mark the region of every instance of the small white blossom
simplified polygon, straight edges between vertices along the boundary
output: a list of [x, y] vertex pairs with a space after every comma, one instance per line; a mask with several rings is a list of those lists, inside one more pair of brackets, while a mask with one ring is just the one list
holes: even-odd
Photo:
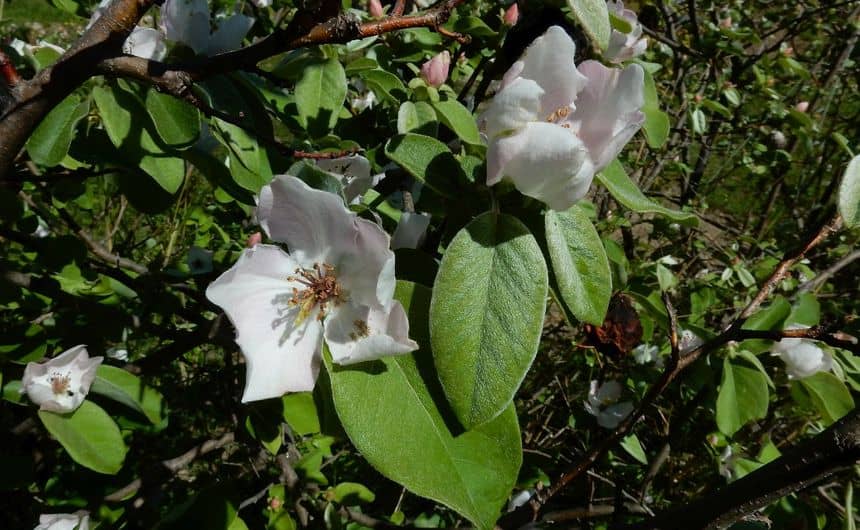
[[623, 69], [608, 68], [595, 61], [585, 61], [577, 68], [574, 64], [575, 43], [560, 26], [552, 26], [529, 46], [522, 58], [513, 65], [504, 76], [500, 89], [482, 115], [480, 122], [488, 140], [487, 165], [487, 184], [493, 186], [505, 178], [510, 179], [521, 193], [539, 200], [556, 210], [566, 210], [587, 193], [595, 173], [610, 163], [640, 127], [645, 115], [639, 110], [643, 104], [644, 72], [639, 65], [630, 65]]
[[508, 503], [507, 507], [507, 511], [511, 512], [515, 510], [521, 506], [527, 503], [534, 495], [535, 491], [530, 489], [526, 489], [521, 491], [515, 495], [512, 496]]
[[34, 530], [89, 530], [89, 512], [81, 510], [72, 514], [42, 514], [39, 518], [39, 525], [34, 528]]
[[129, 353], [127, 349], [123, 347], [111, 347], [106, 352], [106, 356], [109, 358], [118, 360], [123, 362], [127, 362], [129, 358]]
[[350, 212], [338, 195], [313, 189], [296, 177], [281, 174], [261, 190], [257, 210], [258, 221], [270, 238], [288, 244], [289, 254], [277, 246], [260, 244], [244, 251], [236, 264], [207, 287], [206, 296], [223, 309], [238, 331], [236, 339], [246, 359], [247, 371], [243, 402], [279, 397], [287, 392], [312, 390], [319, 371], [322, 343], [324, 339], [335, 363], [350, 364], [413, 351], [419, 346], [408, 337], [409, 323], [402, 305], [392, 297], [395, 288], [394, 255], [389, 248], [389, 237], [379, 226]]
[[620, 63], [634, 58], [643, 54], [647, 48], [647, 38], [642, 36], [643, 30], [635, 12], [629, 9], [625, 9], [622, 1], [615, 2], [611, 1], [607, 3], [609, 11], [625, 21], [631, 26], [631, 31], [627, 34], [612, 28], [609, 45], [603, 56], [610, 61], [616, 63]]
[[636, 347], [631, 352], [637, 364], [646, 364], [657, 361], [662, 361], [659, 352], [660, 348], [655, 345], [651, 345], [644, 343]]
[[586, 411], [595, 416], [599, 425], [604, 428], [614, 429], [635, 409], [630, 401], [618, 402], [622, 392], [622, 385], [617, 381], [608, 381], [599, 385], [597, 381], [591, 381], [587, 400], [584, 404]]
[[720, 475], [729, 480], [732, 480], [735, 476], [736, 471], [735, 466], [738, 456], [734, 454], [731, 446], [727, 445], [720, 456], [719, 461], [718, 471]]
[[84, 400], [96, 375], [97, 367], [101, 364], [103, 357], [89, 358], [85, 345], [79, 345], [44, 363], [28, 363], [24, 371], [21, 391], [27, 394], [30, 400], [44, 410], [60, 413], [69, 413], [77, 409]]
[[[818, 346], [814, 341], [798, 338], [785, 338], [774, 344], [773, 351], [785, 364], [788, 375], [793, 379], [801, 379], [822, 371], [830, 371], [833, 367], [833, 360], [830, 354]], [[787, 329], [804, 329], [804, 326], [791, 326]]]
[[316, 162], [317, 166], [339, 180], [343, 185], [344, 193], [347, 203], [352, 204], [358, 203], [366, 192], [384, 177], [384, 173], [371, 176], [371, 165], [368, 159], [360, 155], [351, 155], [333, 159], [321, 159]]
[[161, 31], [168, 40], [186, 45], [199, 55], [211, 56], [239, 48], [243, 39], [255, 22], [253, 18], [237, 13], [230, 16], [217, 17], [214, 22], [215, 30], [210, 32], [211, 16], [207, 0], [166, 0], [161, 8]]
[[705, 343], [699, 336], [690, 330], [685, 330], [681, 331], [678, 343], [678, 347], [681, 352], [687, 352], [700, 346]]

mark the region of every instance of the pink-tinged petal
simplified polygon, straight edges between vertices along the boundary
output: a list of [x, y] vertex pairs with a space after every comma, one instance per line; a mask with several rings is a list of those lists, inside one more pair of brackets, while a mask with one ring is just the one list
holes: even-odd
[[580, 94], [575, 112], [569, 116], [569, 123], [587, 148], [597, 171], [601, 169], [614, 159], [641, 126], [644, 120], [644, 114], [638, 110], [643, 106], [644, 72], [640, 65], [629, 65], [623, 69], [608, 68], [595, 61], [586, 61], [580, 65], [579, 70], [588, 78], [588, 84]]
[[437, 88], [444, 84], [447, 79], [449, 71], [451, 58], [449, 53], [446, 49], [423, 64], [420, 71], [422, 79], [429, 85]]
[[417, 213], [403, 212], [394, 233], [392, 237], [391, 246], [392, 249], [405, 248], [415, 249], [420, 245], [425, 236], [431, 220], [431, 215], [424, 213]]
[[480, 118], [484, 125], [485, 132], [490, 139], [517, 130], [527, 123], [542, 120], [540, 100], [544, 93], [543, 89], [533, 80], [517, 78], [496, 94]]
[[235, 14], [231, 16], [217, 21], [217, 29], [213, 32], [209, 38], [206, 54], [211, 56], [240, 48], [244, 38], [255, 22], [255, 19], [241, 14]]
[[368, 7], [368, 12], [372, 18], [380, 18], [384, 16], [384, 11], [382, 6], [380, 0], [369, 0]]
[[360, 218], [348, 210], [339, 196], [311, 188], [297, 177], [280, 175], [262, 189], [259, 197], [257, 215], [261, 225], [272, 239], [288, 243], [292, 257], [304, 267], [311, 267], [314, 263], [331, 265], [350, 298], [361, 304], [381, 304], [392, 296], [394, 289], [394, 255], [389, 249], [389, 236], [375, 223]]
[[554, 124], [535, 122], [529, 124], [516, 134], [498, 139], [490, 143], [488, 150], [488, 186], [496, 183], [503, 177], [510, 178], [521, 193], [539, 200], [556, 210], [566, 210], [587, 193], [594, 175], [594, 169], [584, 145], [570, 130]]
[[506, 10], [503, 16], [503, 20], [504, 24], [509, 26], [513, 26], [517, 23], [519, 16], [519, 11], [517, 3], [515, 2]]
[[279, 397], [287, 392], [312, 390], [319, 371], [322, 327], [314, 312], [297, 324], [298, 308], [288, 304], [293, 295], [293, 287], [302, 288], [301, 284], [288, 280], [299, 266], [295, 260], [276, 246], [260, 244], [244, 251], [236, 264], [208, 286], [206, 297], [224, 310], [237, 332], [236, 340], [246, 360], [247, 370], [243, 402]]
[[166, 46], [162, 33], [155, 29], [136, 27], [131, 33], [123, 45], [123, 51], [128, 54], [147, 59], [156, 60], [160, 60], [166, 55]]
[[519, 77], [534, 80], [545, 92], [541, 99], [541, 110], [548, 114], [559, 108], [570, 106], [577, 99], [577, 95], [585, 85], [586, 80], [577, 70], [574, 63], [575, 44], [568, 34], [560, 26], [552, 26], [529, 46], [520, 60], [522, 64]]
[[205, 54], [209, 43], [210, 27], [210, 13], [207, 0], [166, 0], [161, 8], [161, 24], [167, 39], [176, 42], [184, 44], [199, 54]]
[[347, 304], [338, 307], [325, 322], [325, 338], [334, 362], [341, 364], [351, 364], [409, 352], [418, 348], [418, 343], [408, 338], [409, 322], [402, 306], [397, 300], [390, 300], [387, 305], [377, 308]]

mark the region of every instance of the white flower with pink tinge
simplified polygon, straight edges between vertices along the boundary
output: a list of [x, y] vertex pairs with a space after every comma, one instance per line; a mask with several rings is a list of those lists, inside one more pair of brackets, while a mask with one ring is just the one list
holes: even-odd
[[209, 286], [205, 295], [223, 309], [237, 330], [237, 341], [247, 361], [247, 376], [242, 402], [278, 397], [287, 392], [312, 390], [318, 374], [324, 339], [335, 363], [350, 364], [413, 351], [419, 347], [408, 335], [409, 323], [402, 305], [392, 298], [395, 289], [394, 254], [389, 248], [389, 236], [375, 223], [358, 217], [347, 209], [342, 199], [334, 194], [313, 189], [296, 177], [281, 174], [261, 190], [257, 213], [260, 224], [271, 239], [288, 244], [289, 254], [277, 246], [260, 244], [244, 251], [237, 263]]
[[73, 514], [41, 514], [39, 520], [39, 525], [34, 528], [34, 530], [89, 530], [89, 513], [83, 509]]
[[624, 33], [615, 29], [611, 31], [610, 41], [604, 56], [608, 60], [615, 63], [620, 63], [632, 59], [641, 55], [646, 51], [648, 43], [647, 38], [642, 36], [643, 30], [635, 12], [629, 9], [625, 9], [623, 2], [610, 2], [606, 3], [609, 11], [619, 18], [627, 22], [631, 27], [630, 33]]
[[587, 193], [595, 173], [610, 163], [641, 126], [645, 115], [639, 110], [643, 104], [644, 73], [640, 65], [629, 65], [623, 69], [608, 68], [595, 61], [585, 61], [576, 69], [573, 60], [576, 45], [561, 27], [553, 26], [529, 46], [522, 58], [513, 65], [504, 76], [500, 89], [482, 115], [480, 121], [488, 139], [487, 185], [495, 185], [504, 178], [510, 179], [521, 193], [539, 200], [555, 210], [566, 210]]
[[27, 395], [34, 404], [39, 405], [40, 409], [60, 413], [70, 413], [77, 409], [83, 402], [95, 378], [97, 369], [104, 357], [90, 358], [84, 345], [78, 345], [44, 363], [28, 363], [24, 371], [21, 391]]
[[[833, 367], [833, 359], [831, 355], [817, 345], [814, 341], [800, 338], [784, 338], [773, 345], [773, 352], [782, 359], [785, 364], [786, 370], [791, 379], [800, 379], [808, 377], [822, 371], [830, 371]], [[807, 326], [792, 325], [786, 329], [805, 329]]]
[[628, 416], [634, 411], [634, 405], [629, 401], [618, 402], [622, 392], [622, 387], [619, 382], [613, 380], [600, 384], [596, 381], [591, 381], [587, 400], [584, 405], [587, 412], [595, 416], [599, 425], [604, 428], [614, 429]]

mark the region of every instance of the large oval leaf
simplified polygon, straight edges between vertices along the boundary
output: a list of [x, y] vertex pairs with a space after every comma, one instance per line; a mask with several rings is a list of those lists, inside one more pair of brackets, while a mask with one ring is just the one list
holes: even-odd
[[26, 149], [32, 160], [39, 164], [47, 166], [54, 166], [60, 163], [66, 156], [75, 133], [75, 124], [88, 113], [89, 103], [82, 104], [79, 96], [72, 94], [63, 100], [53, 109], [47, 115], [35, 130], [26, 143]]
[[435, 362], [443, 388], [459, 420], [467, 429], [487, 422], [505, 410], [521, 383], [537, 352], [545, 312], [548, 278], [546, 265], [535, 238], [519, 220], [510, 216], [490, 212], [479, 216], [457, 234], [447, 249], [436, 278], [430, 312], [431, 339]]
[[609, 44], [611, 29], [608, 10], [605, 0], [567, 0], [573, 15], [582, 26], [586, 34], [592, 42], [601, 50], [606, 50]]
[[577, 205], [565, 212], [547, 211], [545, 218], [546, 241], [560, 297], [578, 320], [600, 326], [603, 322], [612, 292], [611, 272], [608, 259], [599, 234], [584, 211]]
[[465, 432], [452, 431], [451, 424], [456, 425], [439, 384], [430, 354], [427, 324], [430, 292], [426, 287], [399, 281], [395, 297], [405, 306], [411, 326], [410, 335], [422, 348], [411, 354], [346, 367], [334, 366], [327, 360], [334, 403], [344, 429], [356, 447], [373, 466], [386, 476], [419, 495], [441, 502], [462, 514], [480, 528], [491, 529], [515, 483], [522, 458], [519, 429], [515, 410], [511, 405], [495, 419], [473, 430]]
[[103, 364], [98, 367], [96, 377], [91, 388], [91, 392], [105, 396], [143, 414], [150, 422], [157, 425], [165, 418], [166, 410], [162, 395], [154, 389], [145, 385], [139, 377], [119, 368]]
[[844, 220], [845, 226], [850, 227], [860, 224], [860, 155], [853, 157], [849, 163], [844, 173], [840, 187], [838, 199], [838, 209]]
[[476, 121], [471, 112], [464, 106], [455, 99], [451, 98], [438, 100], [430, 103], [435, 110], [441, 122], [452, 131], [461, 139], [466, 142], [471, 144], [480, 145], [484, 143], [481, 140]]
[[799, 380], [799, 384], [807, 391], [811, 399], [812, 403], [822, 416], [826, 424], [830, 425], [854, 409], [854, 402], [851, 393], [843, 382], [831, 372], [819, 372], [811, 376]]
[[413, 176], [441, 195], [452, 197], [456, 195], [456, 179], [464, 180], [465, 176], [460, 165], [446, 145], [435, 138], [418, 134], [409, 133], [391, 138], [385, 145], [385, 151], [386, 155]]
[[723, 361], [723, 373], [716, 404], [716, 420], [718, 428], [726, 435], [731, 436], [735, 433], [749, 421], [766, 417], [768, 408], [769, 393], [767, 376], [757, 369], [744, 366], [730, 362], [728, 358]]
[[679, 223], [690, 226], [697, 226], [698, 218], [693, 213], [672, 210], [662, 206], [644, 195], [629, 177], [620, 162], [616, 158], [607, 167], [597, 174], [597, 180], [602, 183], [618, 202], [635, 212], [642, 213], [655, 213], [666, 217]]
[[302, 72], [302, 76], [296, 84], [295, 91], [295, 97], [300, 123], [314, 136], [323, 136], [336, 124], [339, 114], [345, 100], [347, 91], [347, 81], [343, 67], [337, 59], [332, 58], [324, 61], [314, 62], [306, 65]]
[[200, 133], [200, 115], [198, 110], [190, 105], [170, 95], [159, 92], [150, 88], [146, 93], [145, 100], [145, 107], [150, 116], [157, 131], [164, 143], [170, 147], [178, 149], [190, 147], [196, 140]]
[[47, 411], [39, 411], [38, 415], [47, 430], [66, 450], [72, 459], [81, 465], [100, 473], [115, 474], [121, 469], [127, 449], [117, 425], [103, 409], [86, 399], [77, 410], [70, 414], [63, 415]]

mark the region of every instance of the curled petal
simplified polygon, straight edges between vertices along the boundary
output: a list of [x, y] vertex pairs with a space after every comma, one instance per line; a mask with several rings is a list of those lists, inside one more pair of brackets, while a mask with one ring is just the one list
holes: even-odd
[[540, 99], [545, 92], [535, 81], [519, 78], [513, 81], [507, 86], [497, 93], [483, 114], [481, 119], [484, 123], [485, 131], [488, 137], [493, 138], [500, 135], [507, 134], [523, 126], [528, 123], [541, 120], [540, 113]]
[[510, 178], [521, 193], [539, 200], [556, 210], [566, 210], [586, 194], [593, 178], [594, 170], [585, 147], [571, 131], [556, 124], [534, 122], [524, 127], [516, 134], [498, 139], [489, 144], [487, 159], [488, 171], [487, 185], [493, 185], [504, 177]]
[[158, 30], [151, 28], [147, 28], [135, 27], [123, 45], [123, 51], [128, 54], [147, 59], [160, 60], [166, 55], [166, 47], [163, 36]]
[[418, 344], [408, 337], [409, 323], [403, 307], [397, 300], [391, 300], [386, 306], [374, 308], [349, 304], [338, 307], [325, 322], [325, 338], [334, 362], [341, 364], [351, 364], [412, 351], [418, 348]]
[[406, 248], [414, 249], [418, 247], [425, 236], [431, 219], [431, 215], [424, 213], [417, 213], [403, 212], [397, 226], [392, 238], [391, 245], [391, 249]]
[[346, 202], [351, 204], [361, 198], [365, 192], [378, 182], [378, 176], [371, 176], [371, 166], [368, 159], [360, 155], [352, 155], [333, 159], [323, 159], [317, 161], [317, 166], [335, 177], [343, 183]]
[[532, 43], [518, 62], [511, 69], [515, 71], [519, 70], [519, 77], [535, 81], [544, 91], [541, 100], [541, 109], [550, 114], [558, 108], [567, 107], [577, 99], [577, 95], [586, 84], [586, 79], [576, 68], [574, 62], [576, 47], [569, 35], [559, 26], [552, 26]]
[[184, 44], [192, 49], [198, 54], [205, 54], [209, 45], [210, 27], [210, 12], [207, 0], [166, 0], [161, 8], [161, 22], [166, 38], [172, 41]]
[[240, 14], [236, 14], [218, 21], [217, 29], [209, 37], [206, 53], [209, 56], [237, 49], [241, 46], [242, 41], [254, 23], [256, 19]]
[[579, 95], [576, 111], [568, 117], [570, 125], [587, 147], [597, 172], [615, 158], [624, 146], [636, 132], [644, 121], [644, 114], [639, 111], [644, 102], [644, 72], [638, 64], [629, 65], [622, 70], [606, 67], [595, 61], [584, 61], [578, 69], [587, 77], [588, 83]]
[[242, 400], [246, 402], [282, 396], [286, 392], [312, 390], [319, 371], [322, 325], [313, 315], [297, 323], [298, 308], [287, 304], [293, 294], [291, 289], [299, 285], [286, 279], [294, 274], [298, 264], [278, 247], [260, 244], [250, 249], [246, 249], [234, 266], [209, 285], [206, 292], [207, 298], [224, 309], [237, 331], [236, 341], [244, 354], [247, 366], [246, 382]]

